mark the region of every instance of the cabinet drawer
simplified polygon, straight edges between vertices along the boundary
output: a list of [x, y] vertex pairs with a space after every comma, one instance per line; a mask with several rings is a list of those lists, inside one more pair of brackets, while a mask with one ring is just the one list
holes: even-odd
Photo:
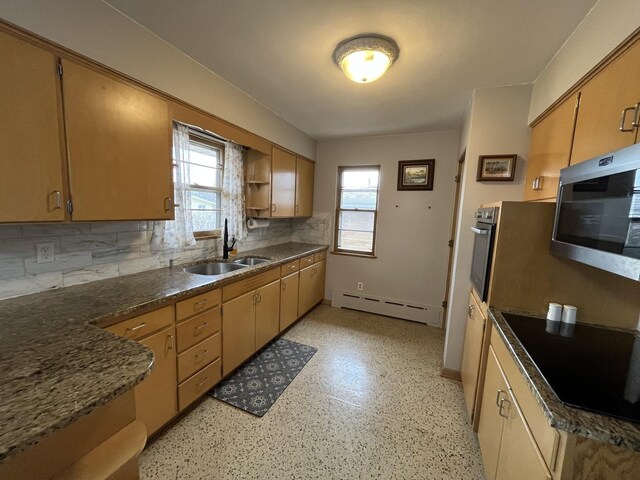
[[173, 306], [168, 306], [127, 320], [104, 329], [114, 334], [127, 338], [137, 340], [141, 339], [150, 334], [173, 324]]
[[325, 251], [319, 252], [314, 254], [314, 262], [318, 262], [325, 259], [326, 257], [326, 249]]
[[220, 332], [193, 346], [178, 356], [178, 382], [182, 382], [190, 376], [220, 357], [221, 345], [221, 341]]
[[179, 322], [195, 314], [220, 306], [221, 300], [221, 294], [220, 289], [216, 289], [190, 298], [176, 303], [176, 321]]
[[182, 352], [215, 333], [220, 331], [221, 321], [221, 310], [219, 307], [196, 316], [182, 323], [177, 325], [177, 348], [178, 352]]
[[219, 359], [191, 377], [183, 383], [179, 385], [178, 390], [179, 408], [181, 411], [214, 386], [221, 378], [221, 360]]
[[280, 278], [280, 268], [274, 268], [260, 273], [242, 280], [223, 287], [223, 301], [225, 302], [277, 280]]
[[312, 265], [314, 262], [314, 255], [311, 255], [300, 259], [300, 267], [301, 269], [308, 266]]
[[550, 470], [554, 470], [557, 451], [560, 439], [559, 432], [549, 424], [522, 374], [518, 368], [505, 343], [500, 336], [496, 327], [491, 331], [491, 345], [502, 368], [520, 407], [527, 424], [546, 463]]
[[298, 260], [294, 260], [296, 261], [289, 262], [281, 266], [281, 276], [283, 277], [298, 271], [300, 267], [300, 261]]

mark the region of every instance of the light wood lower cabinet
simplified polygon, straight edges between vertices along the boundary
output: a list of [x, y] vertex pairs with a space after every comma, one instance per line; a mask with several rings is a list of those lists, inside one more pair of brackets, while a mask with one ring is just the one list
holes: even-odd
[[325, 272], [325, 260], [320, 261], [300, 270], [299, 289], [299, 293], [298, 314], [302, 315], [307, 312], [317, 304], [323, 300], [324, 296]]
[[223, 348], [223, 375], [227, 375], [279, 333], [280, 302], [280, 279], [238, 297], [223, 304]]
[[110, 332], [123, 337], [135, 340], [151, 349], [154, 355], [154, 359], [151, 372], [148, 377], [135, 387], [136, 413], [136, 418], [144, 423], [149, 437], [177, 414], [176, 343], [175, 327], [173, 321], [174, 315], [173, 306], [168, 306], [127, 320], [106, 328]]
[[463, 391], [468, 414], [471, 422], [475, 423], [476, 408], [478, 390], [481, 362], [487, 322], [477, 301], [472, 291], [470, 296], [466, 326], [461, 372]]
[[144, 345], [150, 348], [154, 354], [154, 363], [153, 368], [149, 376], [135, 388], [136, 408], [136, 418], [142, 421], [147, 428], [147, 434], [150, 436], [177, 414], [177, 406], [176, 391], [177, 387], [176, 370], [176, 352], [175, 331], [173, 325], [139, 341]]
[[232, 371], [255, 352], [255, 292], [251, 291], [223, 304], [222, 327], [223, 336], [222, 355], [223, 377]]
[[298, 318], [298, 304], [299, 282], [299, 274], [298, 272], [282, 277], [281, 287], [280, 322], [279, 330], [283, 331], [295, 322]]
[[63, 184], [63, 142], [59, 86], [56, 71], [56, 62], [53, 53], [0, 31], [0, 103], [1, 107], [0, 124], [0, 203], [5, 206], [0, 213], [0, 222], [64, 221], [65, 217], [64, 210], [65, 194]]
[[510, 390], [508, 382], [492, 348], [490, 348], [488, 357], [481, 414], [479, 425], [478, 434], [487, 480], [509, 480], [516, 479], [547, 480], [552, 478], [537, 447], [516, 400]]
[[257, 297], [255, 308], [255, 350], [259, 350], [271, 340], [279, 333], [280, 313], [280, 279], [265, 286], [260, 288], [256, 291]]

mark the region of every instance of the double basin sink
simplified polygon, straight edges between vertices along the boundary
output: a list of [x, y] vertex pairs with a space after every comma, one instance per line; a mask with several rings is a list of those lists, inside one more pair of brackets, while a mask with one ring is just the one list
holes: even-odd
[[213, 276], [220, 275], [244, 268], [261, 264], [270, 261], [268, 259], [257, 257], [245, 257], [247, 258], [238, 259], [231, 262], [209, 262], [185, 268], [184, 271], [190, 273], [201, 275]]

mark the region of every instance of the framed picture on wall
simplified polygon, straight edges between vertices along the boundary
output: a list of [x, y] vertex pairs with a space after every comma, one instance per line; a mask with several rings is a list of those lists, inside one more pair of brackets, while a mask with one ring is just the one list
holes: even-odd
[[405, 190], [407, 191], [416, 190], [433, 190], [434, 174], [435, 159], [426, 159], [422, 160], [417, 160], [399, 161], [398, 165], [397, 191]]
[[476, 180], [479, 181], [513, 181], [514, 179], [517, 156], [516, 154], [508, 154], [504, 155], [483, 155], [479, 156], [477, 175]]

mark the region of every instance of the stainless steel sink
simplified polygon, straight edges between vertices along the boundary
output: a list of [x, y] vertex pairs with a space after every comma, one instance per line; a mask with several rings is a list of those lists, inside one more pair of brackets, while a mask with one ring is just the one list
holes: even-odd
[[268, 262], [270, 261], [269, 259], [258, 257], [245, 257], [247, 258], [238, 259], [233, 262], [235, 264], [243, 265], [248, 266], [253, 266]]
[[208, 275], [210, 276], [219, 275], [244, 268], [248, 268], [248, 265], [242, 264], [222, 262], [210, 262], [185, 268], [184, 271], [190, 273], [201, 275]]

